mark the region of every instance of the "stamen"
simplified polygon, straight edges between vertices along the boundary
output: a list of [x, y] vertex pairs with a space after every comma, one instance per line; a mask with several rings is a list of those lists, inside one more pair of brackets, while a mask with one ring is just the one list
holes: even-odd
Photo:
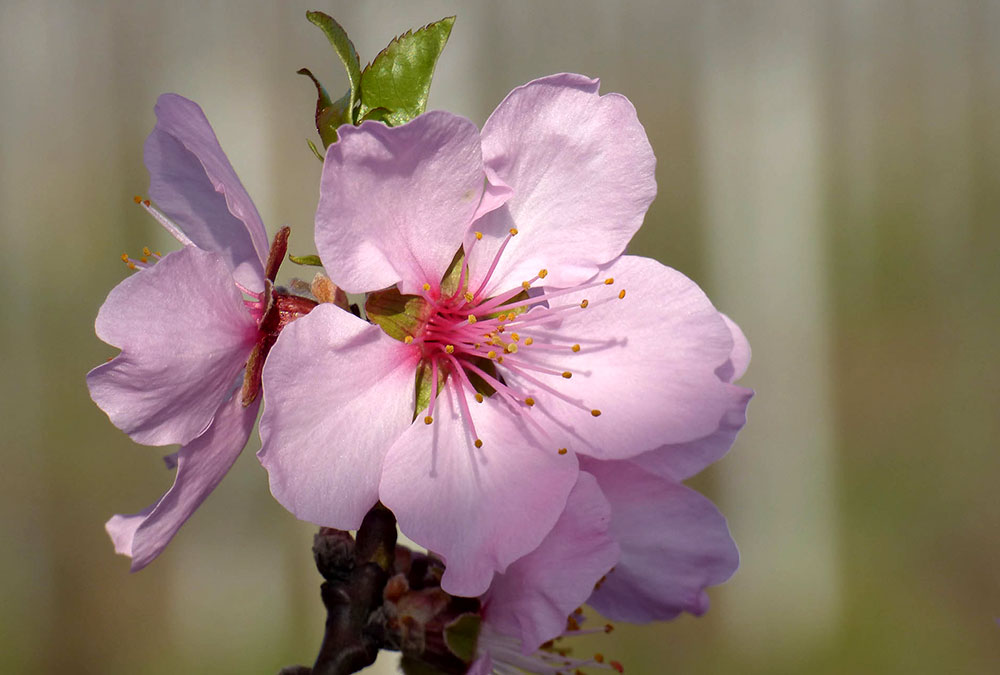
[[484, 401], [484, 397], [482, 394], [477, 392], [474, 397], [478, 403], [482, 403]]
[[612, 285], [614, 282], [613, 276], [609, 278], [605, 279], [604, 284], [607, 285]]
[[450, 345], [446, 345], [445, 349], [446, 353], [450, 354], [454, 353], [455, 349], [454, 345], [448, 344]]
[[581, 301], [580, 306], [582, 308], [587, 308], [588, 304], [589, 306], [589, 301], [586, 299], [585, 299]]
[[558, 452], [559, 455], [563, 455], [567, 454], [568, 450], [567, 448], [559, 448], [557, 452]]
[[426, 415], [424, 419], [425, 424], [429, 425], [433, 423], [433, 417], [429, 415]]
[[526, 337], [524, 343], [526, 345], [532, 345], [534, 341], [532, 337]]
[[404, 337], [404, 343], [407, 344], [412, 344], [414, 340], [413, 336], [408, 335]]
[[538, 273], [538, 277], [543, 279], [547, 277], [548, 273], [548, 270], [543, 268]]
[[619, 299], [624, 299], [626, 295], [626, 293], [625, 289], [622, 289], [619, 293], [618, 295]]
[[572, 377], [572, 373], [568, 371], [564, 371], [561, 375], [562, 375], [562, 377], [566, 379], [570, 379]]
[[601, 411], [597, 409], [592, 409], [591, 411], [591, 415], [596, 418], [600, 416], [601, 415]]
[[483, 233], [476, 230], [475, 235], [476, 240], [482, 240], [483, 236]]
[[534, 398], [530, 397], [530, 396], [524, 399], [525, 404], [529, 406], [529, 407], [533, 407], [536, 403], [534, 399]]
[[425, 282], [422, 286], [422, 287], [425, 292], [430, 290], [431, 287], [429, 283]]
[[176, 239], [184, 246], [193, 246], [194, 242], [174, 223], [163, 213], [151, 205], [148, 199], [135, 203], [139, 204], [151, 215]]
[[579, 352], [581, 348], [579, 344], [574, 344], [571, 348], [573, 352]]
[[518, 232], [517, 228], [510, 228], [509, 232], [511, 236], [515, 236], [519, 233]]

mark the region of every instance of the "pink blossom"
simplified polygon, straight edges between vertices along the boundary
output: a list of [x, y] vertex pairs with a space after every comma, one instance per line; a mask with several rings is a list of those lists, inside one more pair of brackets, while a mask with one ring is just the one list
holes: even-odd
[[157, 124], [145, 143], [144, 160], [150, 175], [150, 195], [160, 208], [140, 202], [184, 247], [163, 256], [149, 252], [140, 260], [125, 259], [136, 272], [113, 289], [98, 313], [95, 332], [103, 340], [122, 352], [86, 376], [92, 398], [114, 423], [137, 442], [149, 445], [182, 444], [180, 451], [170, 458], [178, 466], [174, 484], [158, 501], [138, 514], [113, 516], [105, 526], [118, 552], [131, 557], [133, 572], [145, 566], [162, 551], [174, 534], [221, 480], [246, 444], [256, 418], [260, 398], [239, 393], [243, 370], [251, 354], [269, 339], [259, 327], [273, 274], [269, 269], [266, 232], [258, 214], [222, 150], [204, 114], [196, 104], [175, 94], [164, 94], [156, 103]]
[[[267, 406], [261, 422], [262, 459], [275, 497], [301, 519], [341, 529], [356, 529], [368, 508], [379, 499], [394, 511], [404, 534], [446, 558], [442, 588], [455, 595], [482, 595], [496, 574], [539, 546], [565, 509], [583, 460], [626, 460], [668, 445], [686, 444], [715, 433], [733, 406], [733, 387], [716, 373], [729, 359], [735, 345], [727, 322], [693, 281], [651, 259], [621, 255], [655, 195], [654, 156], [631, 103], [619, 94], [598, 95], [598, 81], [563, 73], [516, 88], [493, 113], [481, 132], [467, 119], [436, 110], [394, 129], [373, 122], [345, 129], [326, 155], [316, 219], [316, 245], [334, 283], [350, 292], [374, 292], [394, 286], [410, 310], [395, 334], [325, 305], [283, 331], [263, 371]], [[427, 408], [416, 412], [415, 375], [431, 382]], [[451, 262], [462, 262], [446, 280]]]
[[[548, 646], [552, 641], [588, 632], [580, 629], [579, 607], [587, 603], [612, 620], [642, 623], [672, 619], [685, 610], [698, 616], [709, 608], [705, 587], [725, 582], [736, 570], [739, 557], [724, 518], [710, 502], [679, 482], [724, 454], [745, 422], [746, 406], [753, 392], [733, 385], [733, 405], [715, 432], [691, 442], [662, 448], [628, 460], [607, 461], [581, 457], [582, 470], [562, 515], [538, 548], [511, 564], [504, 573], [496, 575], [488, 592], [481, 598], [483, 622], [478, 645], [479, 656], [469, 673], [516, 672], [508, 669], [511, 665], [532, 673], [567, 673], [578, 667], [600, 665], [591, 660], [568, 659]], [[749, 363], [749, 345], [738, 327], [726, 319], [733, 332], [734, 348], [730, 359], [720, 371], [720, 379], [728, 383], [741, 376]]]

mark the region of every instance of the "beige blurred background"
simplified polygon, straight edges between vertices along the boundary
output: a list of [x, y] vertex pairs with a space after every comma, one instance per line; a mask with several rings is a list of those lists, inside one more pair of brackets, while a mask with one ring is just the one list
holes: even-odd
[[721, 504], [743, 553], [743, 567], [728, 585], [712, 591], [713, 608], [704, 618], [619, 630], [579, 646], [579, 654], [599, 650], [626, 663], [628, 673], [1000, 673], [1000, 356], [1000, 3], [951, 1], [743, 2], [264, 2], [80, 2], [4, 0], [0, 4], [0, 226], [2, 446], [0, 496], [0, 673], [276, 673], [281, 666], [313, 660], [324, 620], [309, 552], [312, 526], [297, 522], [271, 499], [252, 448], [155, 564], [133, 576], [103, 533], [106, 517], [146, 506], [171, 483], [155, 449], [134, 445], [89, 401], [83, 374], [113, 352], [93, 336], [93, 320], [106, 292], [127, 274], [117, 256], [171, 244], [131, 199], [148, 188], [141, 152], [157, 94], [172, 90], [200, 102], [269, 228], [292, 225], [292, 251], [309, 254], [320, 165], [307, 149], [315, 93], [295, 69], [309, 65], [337, 94], [347, 83], [322, 34], [303, 19], [306, 8], [323, 9], [344, 23], [366, 61], [396, 33], [457, 12], [454, 34], [437, 71], [430, 104], [482, 121], [510, 88], [560, 70], [592, 74], [634, 101], [657, 155], [659, 195], [631, 249], [685, 271], [746, 330], [755, 352], [746, 383], [758, 390], [748, 426], [730, 456], [693, 482]]

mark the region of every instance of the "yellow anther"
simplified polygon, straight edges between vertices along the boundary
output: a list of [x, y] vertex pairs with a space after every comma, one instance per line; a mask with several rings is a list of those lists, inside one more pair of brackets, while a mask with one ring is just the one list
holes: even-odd
[[409, 344], [413, 344], [411, 343], [415, 340], [412, 336], [408, 335], [404, 337], [404, 343]]
[[454, 353], [455, 349], [454, 345], [448, 344], [450, 345], [446, 345], [445, 349], [446, 353], [450, 354]]
[[526, 337], [524, 341], [525, 346], [526, 345], [530, 345], [533, 344], [533, 338], [529, 337]]
[[138, 205], [142, 203], [142, 197], [136, 194], [133, 198], [134, 203]]
[[474, 444], [476, 448], [482, 448], [483, 444], [482, 440], [478, 439], [475, 439]]
[[561, 375], [562, 375], [562, 377], [566, 379], [570, 379], [572, 377], [572, 373], [568, 371], [564, 371]]
[[517, 344], [511, 343], [510, 343], [505, 346], [504, 350], [509, 354], [516, 353], [518, 349], [518, 348]]
[[152, 255], [151, 251], [148, 247], [144, 247], [143, 250], [143, 254], [144, 256], [148, 256]]
[[468, 314], [468, 322], [469, 324], [473, 324], [477, 322], [477, 319], [475, 315], [470, 314], [469, 316]]
[[529, 290], [530, 288], [530, 282], [526, 281], [523, 281], [522, 284], [521, 284], [524, 290]]
[[598, 417], [601, 415], [601, 411], [597, 409], [593, 409], [592, 411], [591, 409], [591, 415], [594, 417]]
[[622, 289], [619, 293], [618, 295], [619, 299], [624, 299], [626, 295], [626, 293], [625, 289]]
[[155, 256], [159, 258], [160, 257], [162, 257], [162, 254], [158, 251], [154, 253]]
[[607, 285], [611, 285], [615, 282], [614, 281], [613, 277], [605, 279], [604, 284]]
[[430, 284], [425, 282], [422, 286], [423, 290], [425, 291], [429, 291], [431, 287], [430, 288]]
[[530, 407], [535, 405], [535, 400], [531, 397], [527, 397], [524, 402]]
[[127, 267], [131, 270], [135, 270], [138, 268], [137, 267], [134, 263], [130, 262], [128, 262]]
[[123, 263], [129, 263], [129, 257], [127, 253], [123, 253], [120, 258], [121, 259]]
[[147, 200], [143, 200], [142, 204], [147, 207], [150, 207], [151, 205], [151, 204], [150, 200], [146, 199]]
[[484, 400], [484, 398], [482, 394], [477, 392], [475, 395], [475, 398], [478, 403], [482, 403]]
[[614, 628], [615, 627], [611, 624], [609, 623], [604, 625], [604, 632], [607, 634], [613, 632]]
[[493, 350], [489, 350], [491, 351], [488, 351], [487, 356], [491, 360], [496, 358], [497, 356], [497, 352]]
[[538, 277], [544, 279], [548, 274], [548, 270], [543, 268], [538, 273]]
[[580, 306], [582, 308], [587, 308], [589, 304], [589, 300], [585, 299], [581, 301]]
[[504, 360], [504, 357], [502, 356], [498, 356], [497, 359], [496, 358], [498, 364], [502, 364]]
[[575, 352], [579, 352], [581, 348], [579, 344], [574, 344], [571, 348], [572, 351]]
[[515, 342], [519, 341], [521, 336], [517, 333], [510, 333], [510, 338]]
[[515, 320], [517, 316], [517, 314], [513, 312], [509, 312], [505, 318], [506, 322], [510, 322]]
[[474, 349], [478, 349], [481, 347], [481, 343], [474, 343]]
[[567, 448], [559, 448], [558, 450], [558, 454], [563, 455], [567, 454], [568, 450]]
[[463, 296], [467, 302], [472, 302], [474, 299], [474, 295], [470, 292], [466, 291], [463, 295]]
[[483, 237], [483, 236], [482, 232], [476, 231], [475, 233], [475, 237], [477, 240], [481, 240]]
[[509, 233], [511, 234], [509, 235], [515, 236], [519, 233], [518, 232], [517, 228], [510, 228]]
[[432, 416], [428, 415], [429, 416], [425, 416], [424, 420], [425, 424], [429, 425], [432, 424], [433, 420]]
[[604, 662], [604, 658], [603, 654], [599, 653], [595, 653], [593, 659], [594, 661], [598, 663], [602, 663]]
[[140, 258], [140, 262], [144, 264], [148, 263], [148, 258], [144, 256]]

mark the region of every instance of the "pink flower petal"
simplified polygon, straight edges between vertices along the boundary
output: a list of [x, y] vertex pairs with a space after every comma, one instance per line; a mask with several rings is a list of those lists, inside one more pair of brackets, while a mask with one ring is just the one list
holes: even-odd
[[[516, 374], [504, 375], [512, 386], [531, 395], [538, 403], [530, 412], [539, 415], [541, 423], [550, 425], [561, 446], [600, 458], [627, 458], [669, 443], [687, 442], [714, 432], [731, 404], [728, 385], [718, 379], [715, 371], [730, 355], [733, 340], [724, 321], [698, 286], [678, 272], [649, 259], [625, 255], [600, 273], [615, 282], [553, 299], [551, 306], [573, 308], [558, 315], [551, 326], [519, 328], [516, 321], [506, 330], [533, 337], [533, 347], [521, 347], [517, 358], [572, 373], [572, 380], [549, 377], [543, 381], [569, 399], [564, 400]], [[562, 351], [544, 351], [548, 343], [561, 345]], [[580, 344], [579, 352], [571, 352], [568, 345]], [[586, 309], [578, 308], [584, 298], [590, 301]], [[628, 290], [624, 300], [617, 296], [621, 289]]]
[[640, 623], [670, 619], [685, 611], [699, 616], [709, 608], [705, 587], [725, 582], [738, 568], [739, 556], [723, 517], [709, 500], [681, 484], [654, 476], [627, 462], [581, 459], [586, 471], [593, 473], [612, 508], [611, 533], [621, 546], [621, 560], [589, 601], [590, 605], [610, 619]]
[[273, 497], [299, 518], [319, 525], [356, 530], [368, 509], [378, 500], [378, 483], [384, 454], [413, 419], [416, 353], [380, 330], [332, 304], [321, 304], [307, 315], [286, 326], [270, 353], [262, 372], [265, 406], [260, 425], [262, 446], [258, 456], [268, 474]]
[[491, 657], [488, 653], [478, 656], [476, 659], [469, 667], [465, 675], [491, 675], [493, 672], [493, 662]]
[[181, 448], [178, 455], [177, 471], [173, 486], [153, 505], [136, 514], [114, 516], [106, 523], [106, 529], [114, 544], [116, 552], [132, 558], [131, 571], [135, 572], [146, 566], [161, 553], [180, 528], [219, 483], [233, 464], [246, 444], [255, 423], [259, 402], [243, 409], [239, 396], [234, 396], [219, 408], [212, 424], [203, 435]]
[[620, 550], [610, 535], [611, 508], [592, 475], [580, 471], [577, 482], [569, 496], [565, 510], [552, 530], [535, 550], [511, 564], [505, 572], [495, 577], [484, 602], [484, 619], [501, 634], [519, 637], [525, 654], [533, 652], [543, 643], [562, 634], [566, 628], [567, 617], [588, 600], [596, 584], [618, 561]]
[[505, 205], [477, 222], [474, 227], [486, 235], [470, 256], [473, 272], [481, 276], [493, 258], [496, 247], [512, 226], [520, 232], [508, 246], [487, 290], [509, 289], [534, 276], [542, 267], [549, 270], [548, 284], [566, 286], [584, 281], [621, 253], [641, 224], [655, 193], [655, 157], [632, 104], [620, 94], [597, 95], [599, 82], [579, 75], [563, 74], [539, 79], [514, 89], [490, 116], [482, 131], [483, 158], [486, 166], [515, 191]]
[[113, 289], [100, 310], [95, 324], [98, 338], [122, 350], [121, 355], [89, 372], [87, 380], [92, 398], [114, 423], [138, 442], [150, 445], [185, 444], [201, 434], [208, 426], [220, 402], [226, 399], [257, 337], [257, 327], [234, 284], [229, 267], [218, 254], [190, 247], [168, 254], [151, 267], [133, 274]]
[[679, 481], [689, 478], [724, 456], [732, 446], [738, 433], [746, 423], [747, 419], [746, 411], [750, 400], [754, 394], [752, 390], [729, 384], [730, 406], [723, 415], [716, 430], [705, 437], [684, 443], [666, 445], [662, 447], [631, 458], [633, 463], [656, 475]]
[[394, 129], [377, 122], [367, 122], [358, 127], [342, 127], [338, 142], [329, 147], [325, 161], [316, 216], [316, 246], [333, 282], [348, 292], [363, 292], [385, 288], [399, 282], [402, 293], [417, 293], [424, 282], [436, 287], [461, 244], [464, 234], [478, 209], [484, 189], [484, 176], [478, 130], [468, 119], [435, 110]]
[[220, 253], [234, 271], [234, 276], [239, 283], [256, 292], [263, 290], [264, 266], [269, 248], [266, 232], [259, 215], [223, 151], [201, 108], [193, 102], [176, 94], [160, 95], [155, 108], [157, 123], [145, 144], [144, 157], [150, 176], [150, 196], [164, 213], [175, 222], [198, 247]]
[[751, 359], [751, 349], [748, 341], [739, 326], [724, 314], [720, 314], [729, 328], [732, 336], [734, 345], [729, 359], [716, 373], [722, 380], [731, 383], [739, 379], [745, 374]]
[[448, 385], [435, 404], [433, 425], [419, 420], [409, 427], [386, 455], [380, 491], [381, 500], [396, 514], [402, 533], [445, 558], [447, 565], [441, 588], [454, 595], [477, 596], [486, 591], [495, 571], [504, 571], [510, 563], [536, 548], [557, 521], [577, 476], [577, 463], [572, 455], [557, 455], [556, 448], [533, 435], [531, 429], [494, 396], [480, 404], [470, 403], [475, 427], [484, 444], [481, 449], [475, 449], [452, 385]]

